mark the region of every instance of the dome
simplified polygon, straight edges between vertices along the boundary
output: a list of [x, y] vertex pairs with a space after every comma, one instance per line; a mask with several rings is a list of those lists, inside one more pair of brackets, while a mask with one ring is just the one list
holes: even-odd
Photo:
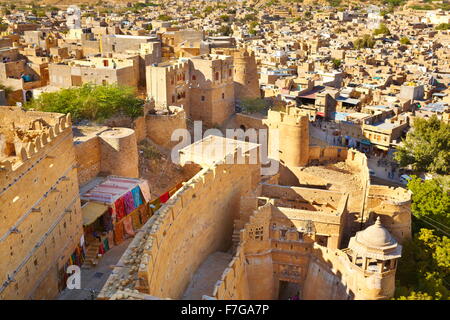
[[356, 235], [356, 239], [359, 243], [364, 245], [368, 247], [377, 248], [381, 248], [389, 246], [395, 245], [397, 242], [389, 232], [389, 231], [381, 225], [380, 217], [378, 217], [375, 223], [371, 226], [360, 232]]

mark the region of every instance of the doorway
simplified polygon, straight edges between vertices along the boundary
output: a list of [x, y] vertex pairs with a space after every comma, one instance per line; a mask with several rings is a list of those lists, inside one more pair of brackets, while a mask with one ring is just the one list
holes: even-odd
[[286, 281], [280, 280], [279, 283], [279, 292], [278, 299], [281, 300], [299, 300], [301, 296], [301, 289], [299, 284], [297, 283]]

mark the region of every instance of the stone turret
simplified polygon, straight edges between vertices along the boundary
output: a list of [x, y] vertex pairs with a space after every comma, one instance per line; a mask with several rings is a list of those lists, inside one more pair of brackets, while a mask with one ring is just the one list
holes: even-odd
[[236, 99], [260, 98], [259, 77], [258, 79], [257, 67], [254, 53], [246, 50], [248, 49], [239, 49], [233, 52], [234, 64], [234, 73], [235, 95]]
[[272, 159], [277, 159], [278, 155], [272, 153], [279, 153], [280, 162], [288, 167], [294, 167], [305, 166], [308, 164], [309, 156], [309, 123], [308, 116], [300, 115], [300, 110], [294, 106], [286, 106], [285, 110], [281, 111], [277, 111], [269, 110], [268, 117], [264, 122], [269, 128], [269, 145], [275, 147], [270, 150]]
[[395, 286], [395, 274], [397, 266], [397, 261], [401, 256], [402, 247], [386, 228], [382, 226], [379, 216], [375, 223], [371, 226], [362, 231], [356, 233], [356, 235], [350, 239], [349, 246], [347, 253], [353, 265], [356, 266], [355, 281], [357, 281], [357, 291], [354, 293], [355, 299], [370, 300], [390, 299], [394, 294]]

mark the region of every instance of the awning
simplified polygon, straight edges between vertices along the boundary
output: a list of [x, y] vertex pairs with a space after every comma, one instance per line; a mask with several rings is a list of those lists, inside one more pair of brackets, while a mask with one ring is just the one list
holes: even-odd
[[324, 117], [325, 116], [324, 112], [316, 112], [317, 115]]
[[360, 141], [362, 144], [369, 145], [370, 147], [371, 143], [370, 141], [366, 139], [363, 139]]
[[379, 145], [375, 145], [375, 147], [379, 149], [384, 151], [388, 151], [390, 149], [387, 147]]
[[105, 205], [100, 203], [94, 202], [89, 202], [84, 206], [82, 208], [83, 220], [83, 224], [84, 226], [92, 224], [96, 219], [102, 215], [108, 210], [108, 206]]

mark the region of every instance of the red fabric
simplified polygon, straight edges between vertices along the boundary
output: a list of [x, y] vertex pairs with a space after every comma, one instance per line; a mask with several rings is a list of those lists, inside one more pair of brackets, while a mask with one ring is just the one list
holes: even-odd
[[117, 221], [119, 221], [126, 216], [125, 209], [124, 201], [123, 197], [120, 198], [115, 201], [116, 214], [117, 216]]
[[105, 249], [104, 248], [103, 243], [102, 243], [99, 248], [99, 254], [103, 254], [102, 255], [105, 253]]
[[169, 192], [168, 192], [164, 193], [164, 194], [159, 197], [161, 198], [159, 198], [161, 203], [164, 203], [168, 201], [169, 197]]

